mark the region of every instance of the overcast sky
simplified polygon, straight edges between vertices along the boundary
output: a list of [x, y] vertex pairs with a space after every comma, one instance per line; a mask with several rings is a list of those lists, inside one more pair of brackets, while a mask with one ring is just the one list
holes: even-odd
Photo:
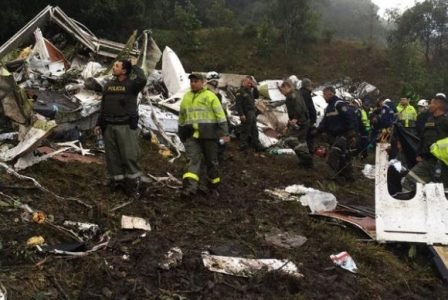
[[379, 14], [380, 16], [384, 16], [386, 9], [391, 9], [398, 8], [401, 12], [408, 8], [413, 6], [417, 2], [421, 2], [421, 0], [372, 0], [373, 4], [374, 3], [380, 7]]

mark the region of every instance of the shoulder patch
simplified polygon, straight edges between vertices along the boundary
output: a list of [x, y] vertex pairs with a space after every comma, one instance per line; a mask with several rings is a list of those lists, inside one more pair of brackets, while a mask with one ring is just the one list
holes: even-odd
[[347, 105], [343, 105], [341, 109], [342, 112], [347, 112], [348, 110], [348, 106]]

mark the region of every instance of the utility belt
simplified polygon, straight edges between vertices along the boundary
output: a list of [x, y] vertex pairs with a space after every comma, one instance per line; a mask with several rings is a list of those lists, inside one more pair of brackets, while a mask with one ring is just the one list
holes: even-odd
[[129, 124], [130, 120], [130, 119], [129, 115], [115, 116], [109, 116], [105, 115], [107, 116], [103, 116], [103, 119], [106, 124], [117, 125], [122, 125]]

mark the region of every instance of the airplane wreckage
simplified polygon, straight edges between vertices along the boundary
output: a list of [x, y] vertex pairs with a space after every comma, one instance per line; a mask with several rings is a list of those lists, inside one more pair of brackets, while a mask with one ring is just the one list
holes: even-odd
[[[177, 135], [178, 113], [182, 97], [189, 88], [188, 75], [174, 51], [168, 47], [161, 51], [152, 37], [150, 31], [144, 31], [139, 37], [135, 31], [125, 45], [96, 37], [89, 29], [69, 17], [58, 7], [47, 6], [0, 48], [0, 98], [1, 104], [0, 125], [0, 160], [19, 171], [48, 158], [71, 159], [92, 162], [95, 154], [91, 149], [85, 149], [78, 140], [83, 131], [93, 129], [100, 110], [102, 85], [110, 76], [113, 60], [128, 56], [143, 68], [148, 78], [146, 89], [139, 96], [139, 126], [143, 134], [151, 133], [158, 137], [161, 147], [172, 156], [171, 162], [180, 156], [184, 149]], [[416, 196], [409, 201], [397, 200], [391, 197], [387, 188], [387, 170], [389, 166], [386, 143], [381, 143], [377, 147], [375, 173], [376, 187], [375, 191], [376, 211], [369, 212], [338, 206], [330, 211], [312, 212], [313, 216], [335, 219], [361, 228], [370, 238], [383, 242], [417, 242], [431, 245], [438, 266], [444, 277], [448, 280], [448, 248], [440, 245], [448, 245], [448, 203], [441, 184], [419, 185]], [[258, 83], [261, 97], [256, 104], [260, 113], [257, 118], [261, 144], [267, 148], [283, 148], [281, 137], [288, 120], [284, 98], [277, 87], [281, 80], [266, 80]], [[234, 111], [235, 95], [245, 75], [204, 72], [210, 89], [222, 96], [222, 103], [233, 128], [238, 128], [239, 118]], [[343, 82], [336, 85], [338, 95], [344, 98], [364, 98], [367, 94], [376, 97], [379, 93], [378, 89], [369, 83], [364, 82], [353, 87]], [[326, 106], [321, 87], [315, 88], [313, 99], [317, 113], [317, 122], [321, 122]], [[61, 142], [58, 149], [43, 147], [42, 142], [46, 139]], [[289, 79], [300, 88], [301, 81], [292, 75]], [[161, 58], [161, 70], [154, 69]], [[70, 153], [71, 156], [60, 157], [64, 153]]]

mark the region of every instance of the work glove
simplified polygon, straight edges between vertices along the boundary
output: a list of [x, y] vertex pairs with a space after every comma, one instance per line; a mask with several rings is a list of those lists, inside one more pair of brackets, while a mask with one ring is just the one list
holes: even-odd
[[194, 131], [194, 129], [192, 125], [186, 125], [182, 126], [179, 126], [178, 129], [178, 135], [181, 141], [181, 142], [185, 143], [184, 142], [193, 135]]
[[131, 130], [134, 130], [138, 128], [138, 126], [139, 116], [137, 115], [133, 115], [129, 117], [129, 126]]

